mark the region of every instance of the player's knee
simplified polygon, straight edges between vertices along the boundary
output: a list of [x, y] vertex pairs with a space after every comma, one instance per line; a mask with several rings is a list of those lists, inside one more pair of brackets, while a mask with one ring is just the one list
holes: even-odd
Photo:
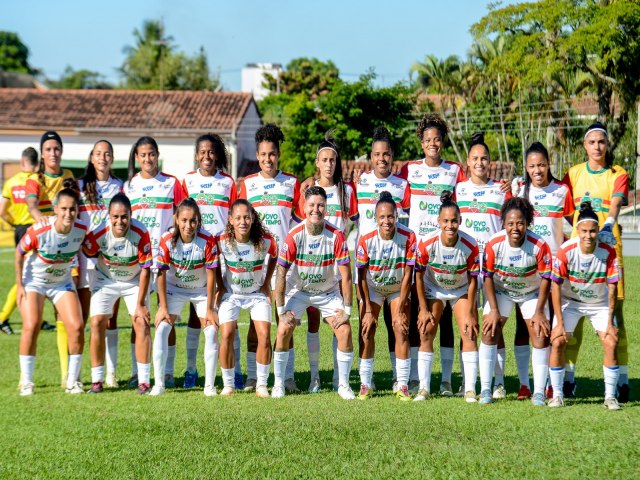
[[221, 342], [223, 342], [226, 344], [233, 344], [235, 336], [235, 329], [231, 328], [227, 328], [225, 329], [221, 329]]
[[563, 336], [559, 336], [554, 339], [552, 343], [552, 348], [558, 350], [562, 350], [566, 349], [568, 343], [565, 337]]

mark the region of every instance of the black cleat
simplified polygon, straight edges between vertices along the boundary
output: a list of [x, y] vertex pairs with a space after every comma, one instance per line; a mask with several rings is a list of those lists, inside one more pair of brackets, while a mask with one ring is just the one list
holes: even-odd
[[41, 325], [41, 330], [44, 331], [55, 331], [56, 329], [55, 325], [53, 325], [47, 322], [48, 321], [43, 321]]
[[627, 403], [629, 402], [630, 392], [630, 388], [629, 384], [623, 384], [618, 386], [618, 394], [617, 398], [619, 403]]
[[14, 333], [10, 325], [8, 320], [6, 320], [0, 324], [0, 330], [4, 333], [8, 335], [10, 335], [14, 334]]
[[564, 381], [563, 388], [564, 397], [567, 398], [575, 398], [576, 384], [575, 380], [574, 382]]

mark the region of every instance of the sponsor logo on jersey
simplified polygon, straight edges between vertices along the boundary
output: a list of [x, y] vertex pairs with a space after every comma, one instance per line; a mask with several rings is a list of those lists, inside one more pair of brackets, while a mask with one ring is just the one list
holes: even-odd
[[484, 196], [485, 192], [483, 191], [476, 191], [478, 192], [473, 192], [473, 196], [475, 197], [479, 197]]
[[151, 191], [153, 188], [153, 186], [146, 186], [142, 188], [142, 191]]
[[270, 184], [266, 184], [264, 185], [264, 189], [266, 190], [274, 188], [276, 184], [274, 183]]
[[384, 183], [376, 183], [375, 186], [377, 188], [382, 188], [386, 186], [386, 184]]
[[316, 242], [318, 243], [311, 244], [310, 243], [309, 248], [314, 249], [319, 248], [320, 244], [320, 242]]
[[200, 188], [205, 189], [211, 188], [213, 184], [213, 183], [209, 182], [211, 183], [202, 184], [201, 183]]
[[536, 200], [541, 200], [545, 198], [546, 198], [546, 194], [542, 194], [538, 195], [535, 195], [534, 198]]
[[58, 248], [64, 248], [68, 246], [69, 242], [67, 241], [68, 242], [64, 242], [57, 244]]
[[125, 246], [124, 242], [122, 245], [118, 245], [114, 246], [114, 251], [119, 251], [124, 250]]
[[509, 256], [509, 260], [512, 261], [518, 261], [522, 259], [522, 255], [517, 255], [515, 256]]

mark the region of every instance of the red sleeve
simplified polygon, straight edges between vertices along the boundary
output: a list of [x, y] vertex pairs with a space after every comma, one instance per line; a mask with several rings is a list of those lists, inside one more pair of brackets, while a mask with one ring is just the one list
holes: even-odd
[[406, 188], [405, 189], [404, 196], [402, 200], [401, 205], [404, 210], [408, 210], [410, 209], [411, 201], [411, 192], [409, 183], [407, 182]]
[[429, 260], [428, 250], [426, 247], [426, 242], [423, 241], [418, 244], [416, 252], [416, 257], [415, 270], [422, 271], [426, 270]]
[[205, 248], [205, 268], [212, 269], [218, 267], [219, 260], [218, 247], [216, 240], [213, 236], [209, 236], [206, 243]]
[[295, 180], [294, 189], [293, 205], [292, 212], [292, 219], [299, 224], [303, 217], [298, 216], [298, 206], [301, 200], [300, 191], [300, 183], [298, 179]]
[[181, 185], [184, 197], [189, 197], [189, 194], [187, 186], [185, 180], [183, 179], [181, 183]]
[[288, 234], [285, 240], [280, 248], [278, 259], [278, 264], [288, 269], [292, 265], [295, 260], [297, 252], [297, 249], [295, 241], [292, 235]]
[[483, 269], [483, 275], [489, 277], [493, 276], [495, 272], [495, 254], [494, 247], [495, 243], [490, 242], [485, 246]]
[[[350, 192], [349, 199], [349, 211], [348, 215], [351, 221], [355, 222], [358, 220], [359, 216], [358, 206], [356, 192], [355, 188], [352, 184], [348, 184], [349, 194]], [[346, 186], [345, 184], [345, 188], [347, 188]]]
[[544, 241], [539, 248], [537, 254], [537, 264], [538, 274], [543, 278], [549, 279], [551, 276], [551, 257], [552, 257], [549, 245]]
[[350, 259], [348, 247], [344, 235], [340, 232], [336, 232], [336, 238], [334, 242], [334, 250], [335, 260], [338, 265], [346, 265], [350, 264]]
[[151, 246], [150, 237], [148, 231], [144, 230], [141, 235], [138, 246], [138, 262], [141, 268], [150, 268], [153, 260]]
[[157, 264], [159, 270], [168, 270], [170, 267], [170, 254], [169, 249], [167, 244], [167, 240], [172, 236], [168, 235], [162, 237], [159, 246], [159, 250], [158, 252], [159, 256]]
[[406, 244], [405, 265], [410, 266], [415, 265], [416, 259], [416, 236], [412, 231], [407, 240]]
[[240, 188], [238, 194], [238, 198], [247, 199], [246, 186], [244, 179], [240, 186]]
[[368, 266], [369, 262], [369, 257], [367, 247], [365, 242], [364, 237], [360, 237], [356, 251], [356, 262], [357, 268], [364, 268]]
[[574, 214], [575, 208], [571, 192], [572, 191], [568, 188], [565, 198], [563, 212], [563, 216], [569, 216]]
[[89, 257], [95, 257], [99, 252], [100, 250], [94, 230], [90, 232], [88, 232], [86, 236], [82, 246], [82, 250], [85, 255]]
[[268, 249], [267, 254], [272, 257], [276, 257], [278, 255], [277, 246], [275, 240], [273, 236], [270, 235], [265, 237], [269, 242], [269, 245]]
[[456, 184], [467, 180], [467, 178], [462, 168], [462, 165], [458, 164], [459, 171], [456, 180]]
[[23, 255], [30, 251], [36, 250], [38, 247], [38, 241], [33, 225], [27, 229], [25, 234], [22, 238], [20, 242], [18, 247], [20, 251]]
[[405, 163], [397, 174], [400, 178], [402, 178], [406, 180], [408, 180], [408, 163]]
[[175, 179], [174, 188], [174, 206], [178, 206], [185, 197], [185, 193], [177, 178]]
[[229, 209], [233, 205], [238, 198], [237, 188], [235, 182], [232, 178], [232, 181], [229, 196]]
[[304, 197], [300, 197], [298, 202], [295, 204], [294, 213], [294, 217], [298, 218], [300, 222], [300, 220], [304, 220], [306, 217], [306, 215], [304, 211]]
[[568, 171], [563, 178], [562, 183], [568, 187], [569, 193], [570, 196], [573, 197], [571, 179], [569, 173], [569, 171]]
[[553, 264], [552, 268], [551, 279], [555, 282], [560, 284], [568, 278], [567, 264], [567, 260], [565, 251], [561, 247], [557, 252], [555, 257], [553, 260]]
[[469, 275], [475, 276], [479, 275], [480, 271], [479, 270], [479, 252], [478, 245], [474, 244], [472, 248], [471, 252], [467, 260], [467, 265]]
[[39, 200], [40, 189], [40, 185], [37, 180], [33, 178], [29, 178], [26, 182], [25, 187], [25, 198], [32, 196]]
[[621, 196], [623, 197], [623, 201], [622, 205], [628, 205], [629, 191], [629, 178], [626, 173], [617, 176], [614, 181], [612, 197]]

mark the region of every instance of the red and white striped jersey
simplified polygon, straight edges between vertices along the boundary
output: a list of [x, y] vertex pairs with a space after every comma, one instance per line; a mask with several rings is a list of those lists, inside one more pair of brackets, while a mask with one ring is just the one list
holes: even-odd
[[483, 275], [493, 277], [496, 293], [502, 293], [515, 300], [521, 299], [539, 290], [542, 277], [548, 280], [551, 276], [551, 262], [552, 256], [548, 244], [537, 233], [527, 230], [523, 244], [519, 247], [513, 248], [509, 244], [506, 232], [502, 230], [493, 236], [486, 245]]
[[373, 171], [363, 172], [360, 178], [360, 182], [356, 186], [356, 191], [359, 216], [359, 224], [358, 229], [361, 236], [377, 229], [377, 225], [375, 217], [375, 208], [381, 192], [386, 191], [391, 194], [398, 210], [404, 209], [408, 211], [411, 205], [411, 194], [408, 181], [396, 175], [392, 174], [385, 178], [378, 178]]
[[222, 233], [226, 226], [230, 208], [237, 198], [236, 184], [231, 176], [219, 170], [213, 176], [204, 176], [197, 170], [186, 174], [182, 182], [182, 186], [186, 197], [189, 197], [195, 200], [199, 207], [202, 218], [202, 224], [203, 228], [213, 235], [218, 235]]
[[78, 217], [80, 221], [87, 225], [88, 229], [94, 229], [108, 219], [108, 210], [111, 199], [118, 193], [122, 191], [123, 182], [116, 178], [111, 177], [105, 181], [96, 180], [96, 204], [90, 204], [84, 191], [84, 181], [81, 177], [77, 182], [80, 193], [80, 202], [78, 206]]
[[236, 242], [230, 243], [226, 235], [221, 235], [217, 240], [219, 254], [224, 260], [226, 264], [224, 278], [225, 288], [235, 294], [245, 294], [257, 292], [263, 285], [264, 277], [265, 259], [269, 256], [273, 258], [277, 256], [278, 250], [275, 241], [271, 235], [262, 236], [261, 247], [258, 251], [251, 242], [245, 243]]
[[412, 231], [400, 224], [396, 224], [396, 230], [393, 238], [386, 240], [382, 239], [377, 229], [360, 237], [356, 253], [356, 261], [358, 269], [367, 268], [367, 283], [371, 288], [386, 294], [394, 293], [400, 291], [406, 267], [415, 265], [415, 259], [417, 246], [415, 235]]
[[83, 252], [88, 256], [98, 256], [96, 267], [96, 275], [98, 280], [109, 280], [115, 282], [136, 283], [141, 269], [152, 267], [152, 255], [149, 234], [143, 224], [132, 218], [129, 229], [125, 236], [121, 237], [114, 236], [111, 223], [106, 221], [88, 234], [83, 246]]
[[327, 292], [336, 288], [338, 282], [335, 265], [348, 265], [350, 261], [349, 253], [344, 234], [333, 226], [325, 222], [323, 232], [319, 235], [310, 235], [306, 229], [306, 219], [291, 230], [280, 248], [278, 264], [286, 268], [293, 267], [292, 272], [287, 279], [295, 289], [312, 294], [317, 294]]
[[577, 302], [604, 305], [608, 305], [608, 289], [607, 284], [617, 283], [620, 277], [618, 262], [614, 248], [602, 242], [598, 242], [596, 248], [592, 254], [585, 254], [580, 251], [579, 237], [575, 237], [562, 244], [553, 261], [552, 280], [562, 285], [562, 296]]
[[[337, 185], [329, 187], [322, 187], [325, 191], [327, 195], [325, 221], [330, 223], [344, 233], [346, 226], [346, 218], [340, 204], [341, 200]], [[353, 222], [357, 221], [359, 216], [356, 196], [355, 191], [349, 183], [344, 184], [346, 203], [346, 217]], [[296, 216], [301, 219], [307, 218], [304, 212], [304, 197], [301, 195], [298, 205]], [[319, 186], [319, 182], [316, 180], [315, 185]]]
[[477, 244], [473, 238], [462, 231], [458, 231], [458, 240], [453, 247], [448, 247], [442, 244], [441, 239], [442, 232], [438, 230], [428, 234], [424, 240], [419, 243], [415, 270], [420, 271], [425, 271], [425, 283], [429, 284], [443, 290], [455, 290], [468, 285], [468, 275], [477, 276], [479, 272], [479, 252]]
[[47, 226], [40, 223], [30, 226], [18, 245], [19, 252], [24, 255], [29, 252], [34, 252], [27, 257], [23, 269], [23, 277], [36, 286], [52, 286], [68, 284], [71, 280], [71, 268], [74, 258], [78, 253], [87, 234], [87, 228], [83, 223], [76, 221], [68, 234], [58, 233], [54, 226], [57, 216], [50, 217]]

